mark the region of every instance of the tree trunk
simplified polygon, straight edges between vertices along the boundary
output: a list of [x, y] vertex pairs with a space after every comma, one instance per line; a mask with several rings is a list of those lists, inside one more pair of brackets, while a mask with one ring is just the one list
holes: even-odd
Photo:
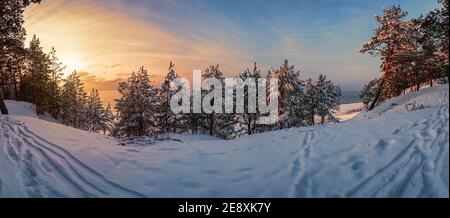
[[321, 124], [324, 125], [325, 118], [326, 117], [322, 115], [321, 118]]
[[1, 114], [8, 114], [8, 111], [4, 100], [3, 93], [2, 89], [0, 89], [0, 108]]
[[211, 118], [210, 122], [209, 133], [211, 135], [213, 135], [214, 119], [214, 116], [213, 118], [214, 115], [210, 115], [212, 116], [209, 118]]
[[391, 63], [392, 59], [391, 54], [393, 52], [389, 52], [389, 54], [387, 60], [387, 64], [385, 72], [383, 76], [376, 94], [374, 99], [370, 105], [368, 109], [368, 110], [372, 110], [375, 106], [378, 101], [380, 96], [383, 89], [384, 84], [387, 76], [389, 72], [391, 67]]

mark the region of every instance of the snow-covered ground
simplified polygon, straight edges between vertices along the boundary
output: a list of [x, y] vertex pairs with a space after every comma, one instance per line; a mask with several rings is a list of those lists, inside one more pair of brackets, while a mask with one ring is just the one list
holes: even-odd
[[[297, 128], [242, 137], [236, 140], [226, 141], [206, 136], [179, 136], [174, 139], [144, 146], [140, 145], [119, 146], [115, 139], [41, 120], [32, 115], [22, 114], [0, 117], [0, 197], [157, 197], [449, 197], [449, 126], [448, 85], [441, 85], [389, 100], [369, 112], [362, 112], [346, 122], [321, 126]], [[14, 114], [14, 102], [8, 102], [9, 109]]]
[[345, 121], [350, 119], [357, 115], [362, 111], [364, 107], [363, 103], [350, 103], [348, 104], [342, 104], [339, 106], [339, 110], [337, 110], [334, 114], [339, 121]]

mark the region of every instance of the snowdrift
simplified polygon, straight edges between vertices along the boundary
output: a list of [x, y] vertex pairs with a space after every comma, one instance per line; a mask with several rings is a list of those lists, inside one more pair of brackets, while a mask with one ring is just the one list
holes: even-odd
[[440, 85], [386, 101], [370, 112], [363, 112], [346, 122], [324, 126], [297, 128], [242, 137], [236, 140], [228, 141], [198, 136], [191, 140], [187, 136], [146, 146], [139, 145], [118, 146], [119, 142], [112, 138], [82, 131], [22, 114], [0, 117], [0, 197], [291, 197], [449, 197], [449, 137], [448, 85]]

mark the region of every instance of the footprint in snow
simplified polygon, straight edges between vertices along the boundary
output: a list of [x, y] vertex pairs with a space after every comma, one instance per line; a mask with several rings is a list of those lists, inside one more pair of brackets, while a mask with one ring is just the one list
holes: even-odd
[[358, 172], [362, 170], [365, 166], [366, 165], [366, 161], [364, 160], [358, 160], [354, 162], [351, 167], [353, 171]]

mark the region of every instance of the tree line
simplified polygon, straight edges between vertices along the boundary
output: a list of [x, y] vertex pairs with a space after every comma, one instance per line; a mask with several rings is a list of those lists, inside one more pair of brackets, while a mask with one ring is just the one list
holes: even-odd
[[420, 16], [416, 18], [406, 19], [408, 13], [400, 8], [400, 6], [394, 6], [383, 9], [383, 15], [375, 17], [379, 25], [374, 30], [373, 35], [369, 41], [364, 44], [360, 52], [379, 57], [381, 62], [380, 69], [383, 74], [381, 78], [376, 78], [364, 86], [360, 96], [363, 102], [369, 110], [373, 109], [380, 101], [401, 95], [408, 89], [411, 91], [418, 91], [422, 85], [427, 84], [432, 86], [434, 81], [444, 78], [448, 81], [449, 69], [449, 0], [438, 0], [442, 7], [429, 12], [424, 16]]
[[[267, 75], [262, 75], [260, 70], [255, 63], [252, 69], [247, 69], [237, 76], [244, 81], [251, 78], [258, 82], [258, 78], [266, 77], [268, 82], [270, 78], [277, 78], [279, 84], [279, 119], [274, 125], [258, 125], [257, 120], [265, 114], [250, 112], [246, 105], [243, 113], [206, 113], [203, 109], [201, 113], [184, 113], [174, 114], [170, 109], [170, 100], [177, 90], [170, 89], [170, 84], [179, 76], [174, 69], [174, 64], [170, 63], [167, 74], [161, 86], [157, 88], [150, 83], [148, 71], [143, 67], [131, 74], [127, 81], [119, 84], [118, 92], [122, 95], [116, 102], [116, 110], [115, 127], [113, 134], [117, 137], [135, 137], [147, 135], [159, 135], [167, 133], [177, 133], [208, 134], [228, 139], [245, 134], [251, 134], [287, 128], [310, 125], [314, 125], [318, 123], [337, 122], [337, 119], [333, 116], [332, 111], [338, 108], [341, 92], [340, 88], [327, 79], [325, 75], [320, 75], [316, 81], [311, 79], [301, 80], [298, 72], [286, 59], [280, 67], [270, 69]], [[218, 78], [223, 84], [225, 79], [219, 65], [211, 65], [202, 72], [202, 80], [209, 78]], [[248, 87], [244, 87], [244, 101], [248, 103]], [[201, 96], [206, 96], [209, 92], [202, 89]], [[261, 86], [257, 84], [255, 93], [258, 93]], [[262, 91], [267, 92], [266, 96], [270, 95], [268, 89]], [[194, 103], [190, 100], [192, 109]]]

